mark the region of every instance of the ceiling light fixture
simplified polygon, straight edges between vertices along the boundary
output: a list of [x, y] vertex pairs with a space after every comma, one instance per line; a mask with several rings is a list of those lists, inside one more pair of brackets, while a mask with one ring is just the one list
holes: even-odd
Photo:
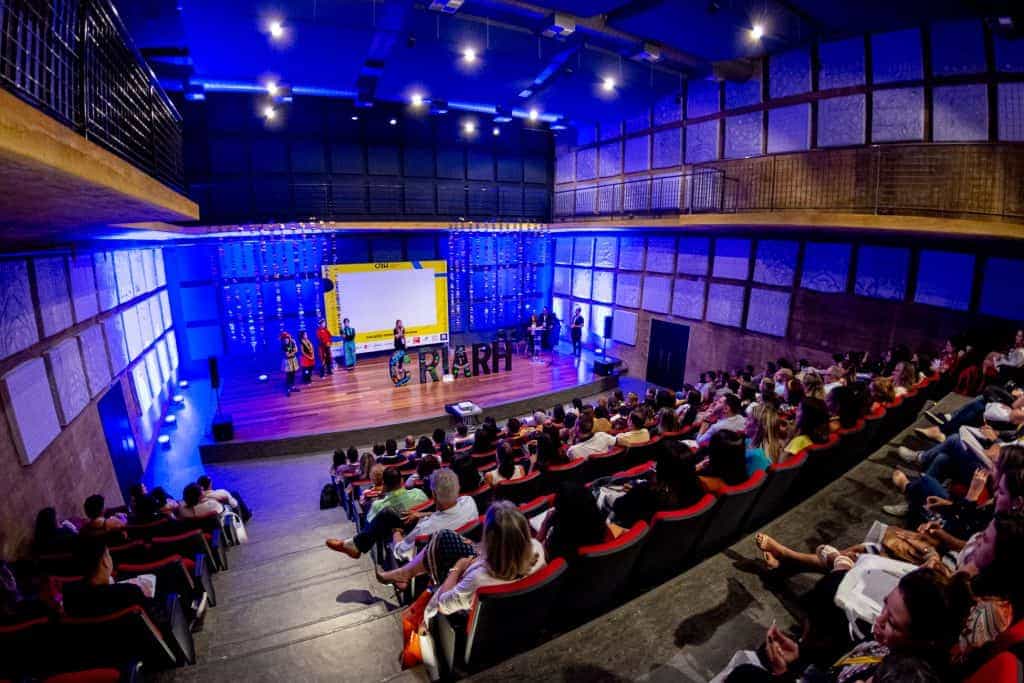
[[611, 77], [605, 77], [602, 82], [602, 89], [606, 92], [614, 92], [616, 85], [616, 81]]
[[536, 122], [539, 118], [539, 111], [535, 108], [529, 110], [529, 120]]
[[497, 136], [501, 135], [500, 134], [500, 129], [497, 125], [492, 128], [492, 135]]
[[283, 23], [279, 20], [274, 20], [269, 23], [268, 29], [271, 37], [276, 40], [282, 38], [284, 35], [285, 31]]
[[269, 106], [264, 107], [263, 112], [264, 117], [268, 120], [273, 120], [276, 115], [276, 111], [273, 106]]
[[276, 82], [270, 80], [266, 85], [266, 89], [268, 93], [272, 96], [277, 95], [279, 88]]
[[749, 33], [751, 39], [756, 42], [760, 40], [764, 35], [764, 26], [758, 23], [754, 24]]
[[474, 135], [476, 132], [476, 124], [472, 121], [466, 121], [463, 125], [463, 130], [466, 135]]
[[397, 124], [397, 120], [394, 118], [393, 118], [389, 120], [389, 124], [393, 126], [394, 126]]
[[350, 117], [352, 121], [358, 121], [359, 119], [358, 115], [353, 115]]
[[423, 105], [423, 95], [419, 93], [413, 93], [411, 96], [411, 105], [414, 107], [419, 107]]
[[462, 52], [462, 58], [465, 63], [470, 64], [475, 63], [477, 59], [477, 53], [474, 47], [465, 47]]

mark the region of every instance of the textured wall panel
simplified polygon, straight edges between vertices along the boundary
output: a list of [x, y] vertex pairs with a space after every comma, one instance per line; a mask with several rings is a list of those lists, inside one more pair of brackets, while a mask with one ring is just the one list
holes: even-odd
[[573, 263], [578, 266], [589, 266], [593, 265], [594, 255], [594, 238], [590, 237], [576, 237], [574, 241]]
[[555, 238], [555, 263], [562, 264], [572, 264], [572, 254], [574, 238], [566, 236], [567, 237], [559, 237]]
[[581, 149], [576, 152], [576, 180], [588, 180], [597, 177], [597, 148], [592, 148]]
[[118, 298], [117, 283], [115, 273], [114, 258], [110, 252], [98, 252], [93, 255], [100, 310], [109, 310], [118, 304]]
[[875, 83], [917, 80], [923, 78], [923, 62], [920, 30], [916, 28], [888, 33], [871, 35], [873, 78]]
[[970, 254], [922, 250], [919, 256], [919, 263], [914, 302], [959, 310], [967, 310], [970, 302], [975, 256]]
[[810, 91], [810, 55], [806, 49], [798, 49], [769, 57], [769, 89], [771, 98], [779, 98], [804, 93]]
[[620, 242], [619, 261], [619, 268], [626, 270], [642, 270], [644, 266], [644, 237], [623, 237], [618, 241]]
[[123, 311], [121, 315], [129, 359], [133, 361], [139, 357], [144, 346], [141, 330], [139, 322], [138, 308], [134, 306]]
[[855, 293], [859, 295], [885, 299], [901, 300], [905, 295], [910, 254], [910, 249], [872, 246], [861, 246], [858, 253]]
[[78, 343], [75, 338], [67, 338], [46, 354], [50, 367], [59, 410], [58, 414], [61, 425], [67, 425], [81, 412], [91, 399]]
[[677, 267], [679, 273], [703, 276], [707, 275], [709, 263], [710, 245], [710, 239], [701, 237], [680, 237], [678, 241], [678, 254]]
[[560, 148], [556, 155], [555, 171], [556, 179], [556, 183], [570, 182], [575, 179], [574, 172], [575, 153], [571, 150], [567, 148]]
[[673, 93], [659, 99], [655, 104], [653, 108], [653, 125], [657, 126], [668, 123], [676, 122], [682, 120], [682, 107], [680, 93]]
[[725, 121], [725, 139], [724, 154], [725, 158], [741, 158], [760, 155], [762, 151], [762, 112], [754, 112], [749, 114], [727, 117]]
[[103, 324], [109, 357], [114, 375], [120, 372], [128, 365], [128, 358], [124, 327], [122, 317], [116, 314], [104, 319]]
[[805, 247], [805, 252], [801, 284], [805, 288], [828, 293], [838, 293], [845, 292], [850, 268], [852, 248], [851, 244], [806, 242]]
[[727, 110], [753, 105], [761, 102], [761, 81], [757, 78], [752, 78], [746, 81], [742, 82], [725, 81], [725, 105]]
[[731, 239], [721, 238], [716, 240], [713, 273], [714, 277], [720, 277], [747, 280], [748, 272], [751, 243], [749, 239]]
[[637, 314], [633, 312], [616, 309], [613, 314], [613, 333], [612, 337], [614, 341], [630, 345], [636, 345], [637, 323]]
[[819, 147], [862, 145], [865, 141], [866, 99], [864, 95], [852, 95], [821, 100], [818, 106], [818, 139], [817, 143]]
[[16, 448], [24, 464], [32, 464], [61, 431], [43, 358], [33, 358], [17, 366], [2, 378], [3, 395], [6, 410]]
[[735, 285], [729, 285], [717, 283], [711, 283], [709, 287], [707, 310], [707, 321], [735, 327], [741, 326], [743, 303], [744, 287]]
[[113, 252], [118, 298], [119, 303], [123, 303], [132, 299], [134, 295], [134, 287], [132, 283], [131, 261], [129, 252], [125, 250]]
[[598, 267], [615, 268], [618, 262], [618, 239], [614, 237], [597, 237], [595, 243], [595, 248], [594, 265]]
[[923, 139], [924, 129], [924, 101], [922, 88], [906, 88], [902, 89], [874, 91], [873, 98], [872, 141], [877, 142], [914, 141]]
[[703, 318], [705, 282], [700, 280], [676, 279], [674, 285], [674, 291], [672, 303], [672, 315], [698, 320]]
[[109, 385], [111, 378], [111, 373], [106, 345], [101, 326], [94, 325], [85, 329], [78, 337], [78, 341], [84, 361], [84, 367], [89, 389], [91, 396], [96, 396]]
[[572, 294], [574, 298], [591, 299], [591, 277], [592, 271], [588, 268], [573, 268], [573, 285]]
[[987, 86], [983, 84], [937, 87], [933, 89], [933, 140], [938, 141], [983, 141], [988, 139], [988, 109]]
[[719, 112], [719, 83], [711, 80], [692, 80], [687, 82], [687, 106], [685, 115], [688, 120]]
[[640, 305], [641, 281], [641, 275], [634, 273], [623, 273], [619, 272], [617, 278], [615, 302], [617, 306], [622, 306], [632, 308], [638, 308]]
[[628, 134], [649, 129], [651, 126], [651, 117], [649, 109], [637, 114], [624, 120], [624, 133]]
[[931, 26], [931, 33], [932, 73], [941, 76], [983, 73], [986, 69], [985, 49], [981, 21], [940, 22]]
[[768, 153], [778, 153], [805, 150], [809, 148], [810, 126], [810, 104], [801, 104], [769, 110], [768, 115], [768, 136], [767, 149]]
[[981, 299], [979, 308], [982, 313], [1015, 320], [1024, 320], [1024, 297], [1021, 297], [1019, 283], [1024, 282], [1024, 260], [1000, 258], [988, 258], [985, 263]]
[[34, 259], [36, 287], [39, 299], [40, 314], [44, 336], [50, 336], [71, 326], [73, 321], [70, 297], [68, 292], [65, 259], [60, 257]]
[[649, 272], [668, 273], [673, 273], [675, 269], [676, 241], [674, 237], [649, 237], [647, 243], [647, 254], [646, 269]]
[[622, 174], [622, 145], [620, 141], [600, 145], [600, 163], [599, 165], [601, 177], [606, 177]]
[[999, 83], [998, 87], [998, 117], [999, 139], [1003, 141], [1024, 141], [1024, 83]]
[[612, 329], [614, 325], [613, 311], [611, 307], [597, 304], [591, 305], [591, 319], [589, 322], [591, 331], [594, 336], [594, 343], [600, 343], [603, 338], [605, 318], [612, 318]]
[[685, 163], [698, 163], [718, 159], [718, 141], [720, 121], [714, 120], [686, 127], [685, 158]]
[[772, 240], [762, 240], [757, 243], [754, 273], [754, 280], [761, 283], [780, 286], [792, 286], [794, 280], [799, 244], [794, 241]]
[[611, 304], [614, 300], [615, 284], [615, 272], [607, 270], [593, 270], [592, 285], [593, 285], [592, 298], [593, 300]]
[[93, 266], [93, 259], [91, 254], [80, 254], [70, 259], [70, 278], [72, 302], [76, 321], [83, 321], [96, 315], [98, 311], [98, 304], [96, 294]]
[[860, 37], [832, 42], [824, 42], [819, 45], [819, 59], [820, 63], [819, 80], [819, 89], [823, 90], [860, 85], [865, 82], [865, 41]]
[[39, 336], [30, 290], [27, 262], [23, 260], [0, 261], [0, 332], [0, 358], [5, 358], [38, 342]]
[[643, 308], [648, 311], [660, 313], [667, 313], [670, 308], [670, 304], [672, 284], [672, 279], [668, 277], [647, 275], [645, 279], [643, 291]]
[[752, 288], [750, 295], [749, 311], [747, 321], [747, 329], [756, 332], [782, 337], [786, 335], [791, 297], [789, 292]]
[[145, 361], [141, 359], [131, 368], [132, 385], [141, 414], [146, 414], [153, 403], [153, 396]]
[[996, 37], [994, 41], [995, 47], [995, 62], [997, 70], [1003, 72], [1024, 72], [1024, 41], [1020, 40], [1005, 39]]
[[678, 166], [682, 163], [681, 153], [682, 135], [682, 129], [677, 128], [654, 132], [653, 139], [652, 168], [664, 168]]
[[647, 135], [629, 138], [625, 139], [624, 173], [630, 173], [648, 170], [650, 167], [650, 146], [651, 138]]

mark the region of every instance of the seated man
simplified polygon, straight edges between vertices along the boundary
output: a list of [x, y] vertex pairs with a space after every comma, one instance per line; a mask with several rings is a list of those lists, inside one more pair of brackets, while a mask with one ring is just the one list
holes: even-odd
[[714, 418], [713, 423], [706, 420], [702, 423], [696, 442], [699, 447], [707, 446], [716, 432], [724, 430], [740, 433], [744, 433], [746, 426], [746, 419], [743, 413], [739, 397], [734, 394], [725, 394], [716, 398], [711, 414], [708, 418]]
[[369, 550], [378, 539], [387, 538], [392, 529], [393, 517], [389, 515], [379, 522], [375, 522], [379, 515], [386, 511], [394, 512], [399, 518], [409, 509], [426, 501], [426, 496], [421, 489], [406, 489], [402, 476], [397, 468], [389, 467], [383, 472], [383, 494], [373, 502], [367, 514], [367, 530], [353, 538], [343, 540], [331, 538], [326, 541], [327, 547], [356, 559]]
[[198, 478], [196, 483], [200, 488], [202, 493], [201, 497], [203, 501], [211, 499], [235, 509], [239, 507], [238, 501], [226, 489], [212, 489], [212, 480], [208, 475], [203, 475]]
[[[412, 559], [416, 553], [415, 540], [418, 536], [430, 535], [443, 529], [456, 529], [477, 519], [480, 515], [476, 502], [471, 496], [459, 496], [459, 478], [451, 469], [446, 468], [435, 471], [430, 477], [430, 486], [436, 505], [436, 511], [432, 513], [407, 513], [399, 517], [391, 510], [384, 510], [376, 519], [381, 527], [388, 528], [388, 523], [381, 518], [391, 516], [391, 526], [397, 520], [402, 523], [389, 527], [394, 529], [394, 553], [396, 558], [407, 561]], [[399, 530], [407, 527], [411, 523], [416, 524], [407, 534]]]
[[475, 440], [475, 435], [469, 433], [468, 426], [463, 423], [459, 423], [456, 428], [456, 434], [452, 441], [452, 446], [456, 450], [472, 446]]
[[177, 508], [176, 515], [179, 519], [202, 519], [207, 517], [218, 516], [224, 513], [224, 506], [216, 499], [212, 497], [204, 499], [199, 484], [193, 483], [184, 488], [182, 504]]
[[627, 447], [647, 443], [650, 439], [650, 434], [645, 426], [645, 419], [643, 413], [639, 411], [633, 411], [629, 416], [629, 430], [619, 434], [616, 438], [616, 444]]
[[595, 454], [608, 452], [616, 443], [616, 438], [607, 432], [594, 431], [594, 418], [585, 413], [579, 420], [579, 442], [568, 448], [568, 455], [569, 459], [585, 458]]
[[72, 616], [90, 616], [108, 613], [134, 605], [140, 605], [158, 621], [164, 621], [162, 611], [154, 598], [156, 594], [156, 578], [152, 575], [145, 575], [117, 583], [113, 580], [114, 564], [108, 548], [105, 543], [93, 540], [83, 540], [76, 550], [75, 556], [83, 575], [82, 580], [68, 583], [63, 586], [63, 606], [66, 613]]
[[385, 443], [385, 454], [377, 458], [377, 463], [387, 466], [400, 466], [405, 465], [407, 461], [405, 456], [398, 453], [397, 444], [396, 439], [387, 439]]
[[105, 500], [102, 495], [96, 494], [87, 498], [83, 506], [85, 514], [88, 520], [80, 529], [80, 533], [84, 535], [102, 535], [109, 531], [116, 531], [126, 528], [126, 516], [122, 514], [116, 514], [105, 518]]

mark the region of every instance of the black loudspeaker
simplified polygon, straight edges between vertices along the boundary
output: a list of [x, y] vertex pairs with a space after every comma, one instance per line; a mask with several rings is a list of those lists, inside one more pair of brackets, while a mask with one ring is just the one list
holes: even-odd
[[608, 376], [613, 374], [618, 366], [621, 364], [621, 360], [608, 356], [596, 357], [594, 360], [594, 370], [595, 374], [603, 376]]
[[612, 335], [612, 316], [605, 316], [603, 323], [603, 339], [610, 339]]
[[216, 442], [231, 441], [234, 437], [233, 422], [231, 416], [222, 414], [215, 417], [212, 427], [213, 437]]
[[220, 388], [220, 378], [219, 373], [218, 360], [216, 356], [209, 356], [208, 359], [209, 372], [211, 388], [216, 389]]

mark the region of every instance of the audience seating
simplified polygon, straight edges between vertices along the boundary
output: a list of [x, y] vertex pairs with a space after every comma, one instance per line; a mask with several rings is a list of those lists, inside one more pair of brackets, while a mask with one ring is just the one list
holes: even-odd
[[707, 528], [697, 546], [697, 553], [702, 556], [717, 552], [727, 540], [737, 535], [742, 529], [742, 525], [763, 487], [766, 477], [764, 471], [758, 471], [746, 481], [738, 485], [723, 487], [718, 496], [718, 501]]
[[523, 477], [498, 482], [494, 489], [494, 499], [499, 500], [508, 500], [520, 504], [531, 500], [539, 495], [542, 481], [540, 472], [533, 472]]
[[432, 622], [444, 673], [450, 674], [457, 670], [468, 672], [479, 671], [507, 657], [538, 644], [545, 637], [541, 625], [549, 622], [556, 600], [557, 593], [568, 567], [564, 559], [556, 558], [544, 568], [524, 579], [511, 583], [478, 588], [468, 617], [440, 615]]
[[141, 661], [134, 661], [119, 667], [108, 667], [88, 669], [55, 674], [42, 679], [42, 683], [135, 683], [143, 680], [143, 667]]
[[791, 456], [779, 464], [773, 464], [767, 471], [765, 482], [747, 518], [744, 528], [748, 530], [754, 530], [783, 512], [789, 507], [790, 494], [803, 473], [803, 469], [809, 457], [807, 449]]
[[965, 679], [965, 683], [1018, 683], [1024, 679], [1024, 620], [1019, 620], [995, 639], [990, 648], [990, 658], [976, 671], [969, 677]]
[[148, 669], [159, 669], [172, 667], [180, 663], [172, 645], [164, 637], [142, 607], [134, 605], [112, 613], [88, 617], [65, 617], [59, 620], [54, 642], [59, 642], [60, 646], [54, 654], [72, 665], [66, 668], [85, 668], [118, 666], [140, 658]]
[[51, 646], [55, 643], [53, 626], [47, 617], [39, 617], [8, 624], [0, 624], [0, 650], [3, 654], [0, 658], [0, 677], [17, 680], [28, 674], [47, 670], [50, 665], [47, 660]]
[[616, 446], [606, 453], [592, 455], [588, 457], [585, 472], [587, 482], [604, 476], [608, 476], [616, 472], [627, 468], [628, 466], [626, 449]]
[[866, 424], [867, 434], [864, 450], [866, 456], [876, 450], [884, 443], [883, 438], [883, 425], [886, 419], [886, 410], [884, 406], [878, 406], [864, 418]]
[[171, 536], [158, 536], [151, 539], [152, 547], [155, 553], [161, 553], [165, 556], [175, 554], [190, 558], [200, 555], [210, 558], [209, 567], [211, 573], [227, 569], [226, 563], [223, 563], [223, 559], [213, 552], [204, 534], [200, 530], [197, 529]]
[[632, 583], [641, 587], [653, 586], [681, 572], [693, 558], [697, 541], [704, 533], [716, 503], [716, 497], [707, 494], [691, 507], [658, 512], [653, 516], [646, 541], [637, 558], [633, 571]]
[[558, 486], [565, 482], [570, 482], [583, 483], [585, 476], [587, 460], [580, 458], [575, 459], [568, 463], [560, 465], [549, 465], [544, 473], [545, 485], [551, 490], [557, 490]]
[[554, 506], [556, 494], [549, 494], [540, 496], [532, 500], [518, 506], [520, 510], [528, 519], [542, 514]]
[[473, 498], [477, 505], [478, 511], [485, 511], [490, 504], [493, 498], [494, 491], [489, 485], [485, 483], [475, 490], [464, 493], [463, 495], [467, 495]]
[[834, 433], [829, 435], [828, 439], [823, 443], [810, 445], [806, 450], [808, 456], [807, 463], [803, 466], [801, 476], [797, 484], [797, 492], [801, 497], [816, 490], [823, 484], [831, 480], [832, 474], [838, 472], [835, 463], [841, 459], [843, 446], [839, 436]]
[[[185, 599], [185, 608], [192, 616], [190, 606], [194, 600], [199, 600], [205, 592], [210, 606], [216, 605], [215, 594], [206, 590], [207, 583], [201, 575], [190, 573], [181, 555], [173, 555], [163, 559], [143, 564], [124, 564], [117, 567], [117, 581], [145, 574], [154, 574], [157, 578], [157, 585], [160, 593], [177, 593]], [[194, 567], [199, 572], [204, 572], [204, 564], [201, 559]]]
[[570, 561], [569, 570], [557, 596], [558, 606], [554, 618], [562, 624], [573, 625], [589, 618], [611, 606], [622, 596], [634, 566], [643, 548], [649, 532], [649, 526], [644, 522], [639, 522], [616, 539], [604, 543], [579, 548], [578, 555]]

